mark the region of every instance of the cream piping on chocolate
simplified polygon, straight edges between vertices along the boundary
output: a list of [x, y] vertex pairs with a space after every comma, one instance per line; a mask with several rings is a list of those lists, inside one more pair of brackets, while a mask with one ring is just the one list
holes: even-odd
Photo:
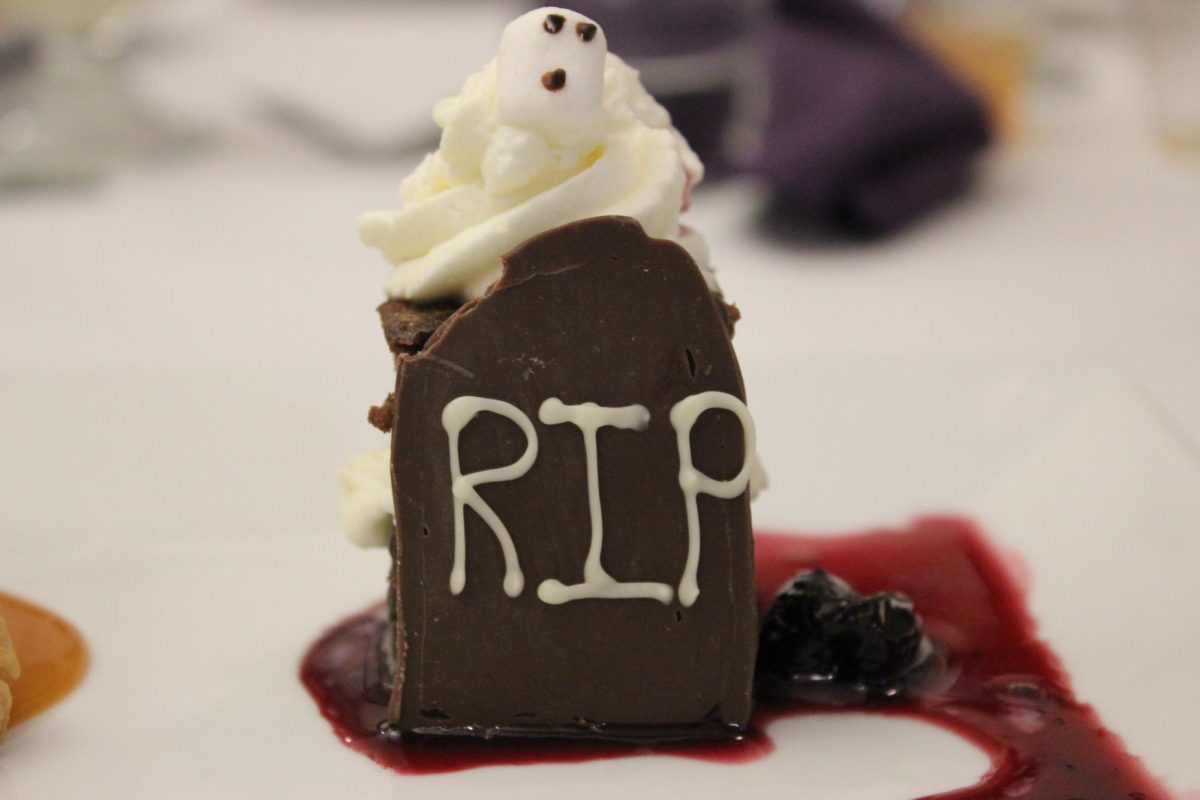
[[[441, 420], [449, 438], [454, 516], [454, 560], [450, 580], [451, 594], [459, 595], [465, 586], [465, 508], [469, 506], [484, 520], [500, 542], [506, 567], [503, 589], [510, 598], [519, 596], [525, 583], [515, 546], [504, 523], [475, 489], [479, 485], [520, 479], [538, 459], [538, 436], [528, 416], [508, 402], [473, 396], [459, 396], [446, 405]], [[688, 551], [677, 595], [683, 607], [692, 607], [699, 595], [697, 576], [700, 554], [700, 527], [697, 498], [702, 493], [729, 500], [748, 490], [757, 461], [755, 425], [744, 402], [725, 392], [709, 391], [685, 397], [673, 406], [669, 418], [675, 431], [680, 464], [678, 481], [685, 499], [688, 528]], [[542, 402], [538, 417], [546, 425], [573, 424], [582, 432], [586, 459], [591, 537], [582, 583], [567, 585], [556, 579], [543, 580], [536, 595], [544, 602], [553, 606], [581, 599], [653, 599], [667, 605], [675, 594], [668, 584], [652, 582], [617, 582], [602, 566], [603, 534], [603, 510], [600, 496], [597, 433], [602, 426], [643, 432], [649, 424], [651, 412], [644, 406], [604, 407], [590, 402], [571, 406], [554, 397]], [[493, 412], [519, 425], [528, 443], [522, 456], [511, 465], [465, 474], [461, 472], [458, 435], [481, 412]], [[717, 410], [733, 412], [742, 426], [744, 438], [742, 467], [734, 478], [719, 481], [694, 467], [690, 440], [692, 429], [705, 413]]]
[[[699, 594], [697, 575], [700, 552], [700, 528], [697, 498], [700, 493], [724, 499], [733, 499], [748, 489], [756, 461], [756, 436], [754, 424], [746, 405], [736, 397], [723, 392], [709, 391], [685, 398], [677, 403], [670, 412], [670, 421], [676, 432], [680, 460], [679, 483], [685, 497], [687, 512], [689, 544], [687, 560], [678, 593], [681, 604], [688, 608], [694, 604]], [[718, 480], [706, 475], [695, 468], [692, 459], [690, 438], [692, 429], [704, 413], [719, 409], [733, 412], [742, 424], [744, 435], [744, 452], [742, 468], [734, 478], [727, 480]]]
[[[517, 597], [523, 589], [524, 579], [512, 539], [502, 520], [477, 492], [476, 487], [483, 484], [515, 480], [527, 473], [536, 459], [538, 448], [537, 436], [528, 417], [513, 405], [499, 400], [464, 395], [448, 403], [442, 413], [442, 423], [449, 437], [452, 490], [454, 501], [454, 562], [450, 578], [450, 591], [456, 595], [462, 592], [466, 582], [464, 514], [466, 506], [470, 506], [485, 522], [495, 535], [501, 546], [505, 562], [504, 592], [510, 597]], [[526, 437], [527, 446], [521, 457], [511, 465], [479, 471], [465, 475], [461, 472], [458, 442], [460, 432], [481, 412], [489, 412], [505, 417], [520, 427]]]
[[586, 457], [591, 534], [590, 546], [584, 567], [584, 582], [567, 586], [554, 578], [543, 581], [538, 588], [538, 597], [547, 604], [556, 605], [574, 600], [588, 598], [615, 599], [646, 598], [669, 604], [673, 598], [673, 589], [666, 584], [651, 582], [618, 582], [606, 572], [601, 561], [603, 542], [603, 519], [599, 485], [597, 434], [599, 429], [607, 426], [629, 430], [643, 431], [649, 424], [650, 412], [645, 406], [603, 407], [591, 402], [578, 405], [567, 405], [557, 398], [550, 398], [543, 402], [539, 411], [539, 419], [547, 425], [572, 424], [579, 428], [583, 436]]

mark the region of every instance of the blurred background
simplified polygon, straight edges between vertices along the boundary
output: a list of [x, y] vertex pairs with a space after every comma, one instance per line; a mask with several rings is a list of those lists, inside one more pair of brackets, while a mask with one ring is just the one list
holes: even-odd
[[[1182, 430], [1200, 438], [1200, 20], [1200, 0], [581, 0], [577, 6], [606, 26], [611, 48], [636, 66], [711, 168], [688, 223], [707, 234], [726, 292], [746, 313], [740, 346], [765, 355], [1028, 354], [1115, 361], [1145, 383]], [[373, 313], [385, 266], [355, 240], [355, 218], [364, 209], [394, 205], [397, 183], [437, 141], [429, 110], [493, 55], [500, 27], [527, 6], [496, 0], [0, 0], [0, 369], [135, 368], [182, 364], [383, 363]]]
[[[579, 0], [577, 7], [605, 25], [611, 49], [635, 65], [710, 167], [688, 222], [707, 235], [725, 291], [746, 313], [738, 335], [741, 352], [761, 358], [918, 357], [1085, 359], [1118, 365], [1141, 383], [1184, 437], [1200, 436], [1200, 0]], [[0, 0], [0, 367], [7, 371], [122, 370], [232, 365], [387, 366], [373, 312], [386, 266], [355, 240], [355, 218], [364, 209], [394, 206], [397, 183], [437, 141], [430, 109], [493, 55], [501, 26], [528, 5], [489, 0]]]
[[[746, 358], [1023, 358], [1095, 361], [1127, 371], [1189, 443], [1200, 436], [1200, 0], [579, 0], [577, 7], [605, 25], [611, 49], [635, 65], [710, 167], [687, 222], [707, 235], [726, 294], [744, 310], [738, 345]], [[356, 241], [355, 219], [365, 209], [394, 206], [397, 183], [438, 140], [430, 109], [493, 56], [502, 25], [529, 6], [493, 0], [0, 0], [0, 366], [8, 375], [233, 366], [388, 367], [373, 311], [386, 266]]]

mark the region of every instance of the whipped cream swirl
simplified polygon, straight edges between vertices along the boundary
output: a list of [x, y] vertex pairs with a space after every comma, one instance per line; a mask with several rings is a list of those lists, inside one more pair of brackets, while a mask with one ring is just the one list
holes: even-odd
[[703, 177], [703, 166], [672, 124], [668, 113], [643, 87], [636, 71], [607, 51], [603, 32], [593, 21], [561, 8], [541, 8], [516, 19], [504, 30], [498, 57], [466, 81], [459, 95], [438, 103], [432, 116], [442, 130], [440, 145], [401, 185], [402, 209], [366, 213], [359, 222], [362, 241], [376, 248], [395, 266], [384, 287], [388, 296], [418, 301], [479, 297], [499, 277], [503, 255], [532, 236], [568, 222], [601, 215], [626, 215], [638, 220], [650, 236], [678, 241], [692, 254], [714, 289], [703, 239], [678, 223], [690, 188]]

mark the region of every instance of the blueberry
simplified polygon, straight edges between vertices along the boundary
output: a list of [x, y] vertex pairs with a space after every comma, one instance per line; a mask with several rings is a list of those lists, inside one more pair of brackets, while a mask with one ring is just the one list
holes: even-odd
[[772, 695], [797, 696], [816, 686], [851, 687], [868, 696], [890, 696], [902, 689], [904, 678], [919, 664], [927, 651], [921, 621], [908, 597], [897, 593], [884, 593], [863, 597], [846, 582], [820, 569], [799, 573], [780, 592], [762, 624], [756, 673], [760, 691]]

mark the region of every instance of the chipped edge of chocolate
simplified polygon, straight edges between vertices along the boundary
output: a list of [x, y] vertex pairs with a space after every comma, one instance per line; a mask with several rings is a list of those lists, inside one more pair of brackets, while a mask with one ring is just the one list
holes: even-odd
[[460, 309], [463, 304], [457, 300], [442, 301], [431, 303], [418, 303], [395, 298], [386, 301], [377, 307], [386, 341], [391, 352], [398, 358], [414, 354], [420, 351], [434, 332]]

